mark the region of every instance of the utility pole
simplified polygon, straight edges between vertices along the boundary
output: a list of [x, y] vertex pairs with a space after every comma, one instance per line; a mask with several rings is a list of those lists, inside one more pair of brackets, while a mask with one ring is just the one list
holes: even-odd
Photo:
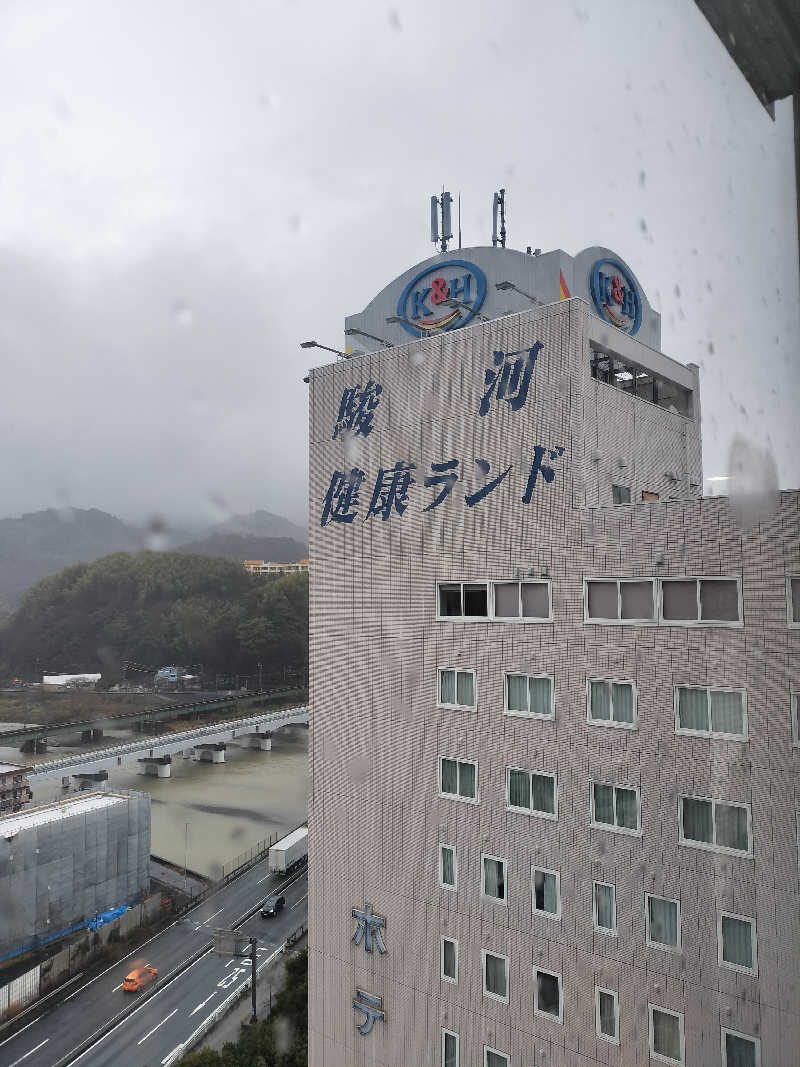
[[187, 878], [188, 856], [188, 837], [189, 823], [185, 822], [185, 845], [184, 868], [184, 894], [188, 896], [188, 882]]
[[252, 1006], [251, 1023], [255, 1023], [257, 1019], [256, 992], [256, 982], [257, 978], [256, 965], [257, 956], [256, 953], [257, 940], [254, 936], [250, 938], [251, 954], [251, 998]]

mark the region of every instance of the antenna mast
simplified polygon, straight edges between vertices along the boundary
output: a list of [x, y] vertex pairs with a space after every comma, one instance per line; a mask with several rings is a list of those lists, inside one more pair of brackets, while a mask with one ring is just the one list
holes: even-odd
[[[431, 222], [431, 240], [434, 245], [439, 244], [441, 253], [447, 252], [447, 242], [453, 238], [452, 230], [451, 211], [452, 198], [451, 193], [442, 189], [441, 197], [432, 196], [430, 200]], [[441, 210], [441, 234], [439, 230], [439, 214]]]
[[[500, 246], [504, 248], [506, 247], [505, 204], [505, 189], [501, 188], [499, 192], [495, 192], [493, 196], [493, 214], [492, 244], [495, 248], [499, 242]], [[499, 239], [497, 225], [499, 212], [500, 224]]]

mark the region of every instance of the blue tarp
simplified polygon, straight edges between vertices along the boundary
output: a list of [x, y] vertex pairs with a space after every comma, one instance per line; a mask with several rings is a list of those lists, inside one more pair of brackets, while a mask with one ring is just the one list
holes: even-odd
[[90, 930], [95, 931], [102, 926], [125, 913], [129, 908], [124, 905], [101, 913], [94, 918], [86, 922], [86, 927]]

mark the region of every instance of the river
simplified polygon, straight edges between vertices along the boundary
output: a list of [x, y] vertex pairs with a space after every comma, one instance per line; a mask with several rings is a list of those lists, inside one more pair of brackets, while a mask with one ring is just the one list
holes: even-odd
[[[169, 780], [137, 774], [137, 763], [130, 763], [110, 772], [105, 788], [149, 792], [152, 798], [151, 853], [182, 866], [188, 837], [188, 868], [211, 878], [218, 876], [222, 866], [274, 833], [281, 835], [306, 820], [308, 775], [307, 765], [308, 731], [301, 727], [287, 727], [273, 734], [271, 752], [241, 748], [228, 743], [225, 764], [212, 764], [174, 756]], [[33, 787], [35, 804], [45, 803], [65, 796], [59, 782], [47, 781]], [[25, 763], [25, 755], [5, 747], [0, 750], [0, 761]], [[53, 748], [52, 757], [81, 749]]]

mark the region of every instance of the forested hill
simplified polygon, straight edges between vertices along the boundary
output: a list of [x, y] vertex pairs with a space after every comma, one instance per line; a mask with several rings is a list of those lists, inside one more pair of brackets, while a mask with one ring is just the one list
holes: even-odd
[[308, 657], [308, 582], [305, 574], [261, 578], [245, 573], [240, 564], [219, 558], [174, 552], [120, 552], [89, 563], [76, 564], [33, 585], [0, 633], [0, 669], [3, 675], [33, 678], [45, 670], [58, 673], [101, 671], [106, 679], [119, 675], [121, 665], [128, 661], [151, 665], [202, 664], [204, 674], [255, 674], [260, 661], [265, 678], [286, 668], [306, 669]]

